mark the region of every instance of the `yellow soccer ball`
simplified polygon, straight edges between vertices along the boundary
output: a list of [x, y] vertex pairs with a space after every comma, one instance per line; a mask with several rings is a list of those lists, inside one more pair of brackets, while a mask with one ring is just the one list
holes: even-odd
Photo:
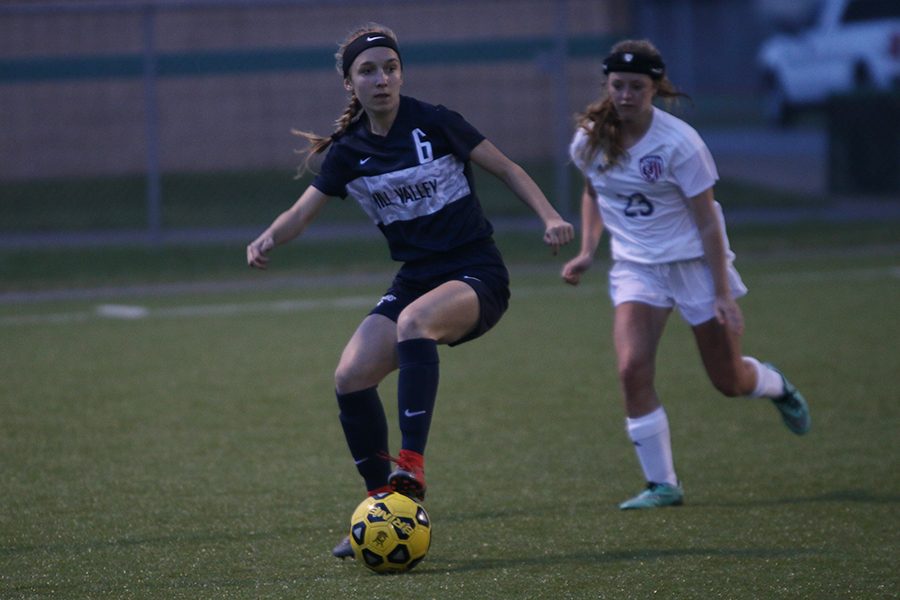
[[350, 524], [350, 541], [357, 561], [376, 573], [401, 573], [412, 569], [424, 559], [430, 547], [431, 537], [431, 521], [425, 509], [414, 500], [402, 494], [391, 492], [368, 497], [360, 503], [353, 513]]

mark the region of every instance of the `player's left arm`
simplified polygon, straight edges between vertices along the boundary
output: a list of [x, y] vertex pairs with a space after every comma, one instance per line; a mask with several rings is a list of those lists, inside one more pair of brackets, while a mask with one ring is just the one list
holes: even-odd
[[545, 226], [544, 241], [553, 248], [554, 255], [560, 246], [567, 244], [574, 239], [574, 227], [560, 216], [531, 177], [519, 165], [508, 158], [486, 138], [478, 144], [470, 153], [470, 160], [498, 178], [541, 218]]
[[700, 235], [705, 257], [711, 271], [715, 292], [715, 309], [717, 320], [739, 334], [743, 333], [743, 317], [739, 307], [732, 296], [727, 273], [728, 265], [724, 233], [714, 205], [713, 187], [708, 189], [690, 198], [688, 203]]

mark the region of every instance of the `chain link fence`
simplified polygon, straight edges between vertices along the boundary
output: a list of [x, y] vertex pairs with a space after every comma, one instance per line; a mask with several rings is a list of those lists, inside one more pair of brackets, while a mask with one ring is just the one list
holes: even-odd
[[567, 212], [572, 194], [566, 156], [573, 114], [598, 94], [600, 61], [613, 40], [629, 30], [628, 2], [591, 0], [323, 1], [228, 0], [84, 1], [15, 3], [0, 6], [0, 229], [0, 236], [17, 244], [41, 233], [44, 240], [72, 232], [130, 233], [158, 241], [180, 229], [218, 230], [263, 225], [301, 193], [305, 182], [293, 178], [302, 140], [291, 135], [292, 128], [328, 133], [348, 101], [333, 63], [338, 42], [357, 25], [373, 20], [389, 26], [398, 34], [404, 59], [404, 93], [458, 110], [512, 158], [530, 169], [554, 202]]

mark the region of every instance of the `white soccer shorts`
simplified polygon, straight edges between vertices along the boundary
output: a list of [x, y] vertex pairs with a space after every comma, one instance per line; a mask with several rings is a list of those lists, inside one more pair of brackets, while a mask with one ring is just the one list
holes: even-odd
[[[614, 307], [629, 300], [664, 308], [677, 308], [684, 320], [692, 326], [706, 322], [715, 316], [714, 309], [715, 292], [710, 269], [703, 258], [659, 264], [644, 264], [628, 261], [615, 261], [609, 273], [609, 291]], [[729, 261], [727, 272], [732, 296], [738, 298], [744, 296], [748, 290], [736, 269]]]

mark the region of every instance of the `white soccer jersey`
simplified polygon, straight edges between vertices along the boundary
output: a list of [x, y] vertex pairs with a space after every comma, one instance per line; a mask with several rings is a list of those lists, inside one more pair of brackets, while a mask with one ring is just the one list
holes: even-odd
[[[613, 258], [647, 264], [663, 263], [702, 257], [703, 251], [700, 235], [687, 205], [688, 199], [713, 186], [718, 177], [714, 161], [707, 147], [696, 131], [682, 120], [654, 106], [651, 126], [641, 140], [628, 150], [616, 166], [605, 171], [601, 169], [605, 159], [600, 151], [586, 161], [583, 152], [587, 144], [587, 133], [579, 127], [570, 146], [570, 154], [574, 162], [590, 181], [598, 196], [598, 204], [605, 228], [611, 233], [611, 249]], [[720, 205], [714, 204], [721, 223], [724, 236], [724, 222]], [[727, 237], [725, 243], [729, 258], [733, 256], [727, 248]]]

